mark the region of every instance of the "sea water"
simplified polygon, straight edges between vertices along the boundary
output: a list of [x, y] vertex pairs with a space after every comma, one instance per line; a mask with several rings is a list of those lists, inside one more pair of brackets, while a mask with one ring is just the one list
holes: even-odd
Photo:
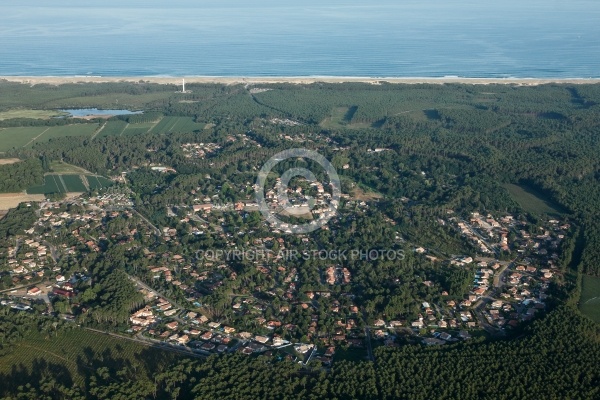
[[0, 3], [0, 75], [189, 76], [343, 76], [366, 77], [494, 77], [541, 78], [600, 77], [600, 2], [593, 0], [537, 0], [471, 1], [424, 0], [414, 1], [392, 0], [327, 0], [281, 1], [269, 0], [170, 0], [110, 0], [100, 1], [60, 0], [21, 0]]

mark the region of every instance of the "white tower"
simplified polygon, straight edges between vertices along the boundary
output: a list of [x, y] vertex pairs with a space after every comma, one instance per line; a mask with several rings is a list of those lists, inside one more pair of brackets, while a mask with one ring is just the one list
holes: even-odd
[[185, 90], [185, 80], [183, 77], [182, 82], [182, 93], [183, 93], [187, 92]]

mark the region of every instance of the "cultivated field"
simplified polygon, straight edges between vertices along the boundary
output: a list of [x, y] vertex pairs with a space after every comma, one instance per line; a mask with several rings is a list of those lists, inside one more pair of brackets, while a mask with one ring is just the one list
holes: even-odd
[[24, 202], [28, 202], [43, 201], [45, 197], [43, 194], [37, 194], [15, 193], [2, 193], [0, 196], [0, 210], [6, 210], [17, 207], [20, 203]]
[[144, 134], [151, 130], [154, 125], [154, 123], [150, 122], [145, 122], [147, 123], [128, 124], [126, 128], [122, 131], [120, 136], [127, 136]]
[[58, 110], [45, 110], [23, 109], [16, 109], [12, 110], [0, 112], [0, 120], [19, 118], [46, 119], [61, 116], [67, 115], [69, 114]]
[[46, 174], [44, 178], [44, 185], [34, 186], [27, 189], [27, 193], [33, 195], [40, 195], [54, 193], [67, 193], [78, 194], [92, 190], [100, 189], [112, 186], [113, 182], [101, 176], [92, 175], [83, 169], [66, 163], [53, 163], [52, 167], [56, 173]]
[[45, 142], [51, 139], [72, 136], [85, 136], [94, 137], [136, 135], [148, 133], [155, 133], [162, 134], [174, 132], [191, 132], [197, 130], [204, 130], [205, 124], [194, 122], [191, 117], [164, 117], [158, 122], [128, 123], [120, 120], [108, 121], [104, 127], [100, 130], [101, 125], [97, 123], [87, 123], [50, 127], [45, 126], [35, 127], [18, 127], [0, 128], [0, 152], [5, 152], [15, 148], [20, 148], [30, 146], [35, 143]]
[[331, 116], [327, 118], [320, 123], [320, 126], [326, 129], [337, 129], [341, 128], [360, 129], [368, 128], [372, 127], [372, 124], [366, 123], [352, 123], [352, 120], [357, 109], [356, 107], [337, 107], [332, 110]]
[[205, 124], [199, 123], [194, 122], [191, 117], [163, 117], [160, 122], [153, 127], [150, 132], [153, 133], [161, 133], [161, 134], [173, 132], [191, 132], [197, 130], [202, 130], [205, 128]]
[[108, 121], [105, 126], [102, 130], [96, 137], [112, 136], [120, 136], [128, 125], [127, 122], [120, 120], [115, 120], [111, 121]]
[[534, 214], [541, 214], [558, 215], [562, 212], [557, 205], [552, 204], [551, 202], [540, 197], [531, 190], [514, 184], [505, 184], [504, 186], [509, 192], [514, 201], [518, 203], [524, 211]]
[[83, 387], [87, 378], [95, 372], [99, 367], [106, 367], [112, 370], [120, 369], [127, 365], [136, 364], [141, 372], [160, 367], [163, 363], [171, 362], [178, 357], [174, 354], [152, 348], [126, 340], [116, 338], [78, 328], [69, 331], [56, 334], [52, 333], [45, 334], [33, 333], [28, 337], [14, 344], [10, 353], [0, 357], [0, 378], [2, 382], [13, 385], [26, 384], [28, 379], [39, 374], [44, 374], [46, 369], [52, 369], [56, 374], [77, 385]]
[[0, 129], [0, 152], [4, 152], [16, 148], [20, 148], [29, 146], [36, 142], [45, 142], [53, 138], [72, 136], [91, 136], [98, 127], [98, 123], [90, 123], [88, 124], [77, 124], [62, 126], [47, 127], [43, 126], [39, 127], [18, 127], [4, 128]]
[[90, 174], [90, 172], [80, 167], [74, 165], [59, 161], [51, 161], [50, 168], [54, 174]]
[[579, 308], [582, 313], [598, 323], [600, 323], [600, 277], [596, 277], [584, 275], [582, 283], [582, 291]]
[[97, 176], [86, 176], [86, 178], [88, 182], [90, 190], [95, 190], [105, 188], [110, 186], [114, 183], [113, 182], [103, 177]]
[[20, 127], [16, 128], [0, 128], [0, 151], [7, 151], [13, 148], [17, 148], [24, 147], [34, 139], [49, 129], [48, 127]]
[[43, 185], [31, 187], [27, 189], [27, 194], [39, 194], [62, 193], [80, 193], [88, 191], [82, 180], [81, 175], [55, 174], [49, 174], [44, 177], [45, 181]]

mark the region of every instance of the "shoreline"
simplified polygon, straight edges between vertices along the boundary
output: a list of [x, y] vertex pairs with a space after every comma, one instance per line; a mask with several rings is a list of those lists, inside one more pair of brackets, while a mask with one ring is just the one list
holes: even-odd
[[282, 83], [301, 84], [324, 83], [362, 83], [379, 84], [383, 83], [398, 84], [447, 84], [445, 83], [486, 85], [493, 84], [509, 84], [523, 86], [533, 86], [547, 84], [595, 84], [600, 83], [600, 78], [473, 78], [451, 77], [348, 77], [322, 76], [290, 77], [261, 77], [195, 76], [170, 77], [160, 76], [125, 76], [121, 77], [89, 76], [0, 76], [0, 80], [32, 85], [41, 84], [62, 85], [60, 84], [77, 83], [144, 82], [148, 83], [180, 85], [183, 78], [187, 83], [220, 84], [230, 85], [241, 84], [277, 84]]

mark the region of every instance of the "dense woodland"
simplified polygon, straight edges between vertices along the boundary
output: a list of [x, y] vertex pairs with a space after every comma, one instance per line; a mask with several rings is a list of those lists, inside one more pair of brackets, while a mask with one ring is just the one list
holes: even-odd
[[[23, 158], [21, 163], [0, 166], [0, 192], [15, 192], [40, 183], [51, 162], [61, 160], [109, 177], [126, 171], [137, 209], [160, 227], [174, 224], [164, 209], [166, 204], [181, 204], [192, 189], [219, 193], [219, 202], [245, 200], [253, 193], [230, 190], [232, 186], [255, 181], [257, 168], [272, 155], [291, 146], [317, 149], [337, 167], [345, 193], [357, 188], [382, 195], [379, 207], [357, 217], [343, 213], [330, 231], [319, 231], [312, 237], [319, 245], [346, 248], [373, 246], [393, 247], [393, 234], [384, 221], [392, 219], [405, 238], [416, 240], [439, 254], [456, 254], [462, 248], [456, 233], [434, 222], [448, 210], [510, 212], [535, 227], [539, 216], [522, 210], [503, 185], [512, 182], [534, 190], [574, 226], [573, 235], [565, 241], [560, 262], [567, 278], [563, 287], [555, 288], [553, 294], [564, 303], [510, 340], [427, 348], [419, 345], [376, 349], [376, 362], [338, 362], [330, 372], [263, 357], [225, 356], [205, 360], [181, 360], [159, 371], [147, 369], [141, 372], [124, 363], [119, 370], [86, 371], [86, 388], [70, 388], [68, 378], [47, 371], [24, 380], [1, 376], [0, 393], [11, 398], [232, 398], [338, 398], [525, 398], [600, 398], [597, 362], [600, 357], [599, 327], [577, 313], [577, 273], [600, 275], [600, 119], [600, 85], [547, 85], [527, 87], [508, 85], [416, 85], [366, 84], [260, 85], [268, 91], [254, 92], [241, 85], [189, 85], [191, 93], [175, 94], [176, 87], [139, 83], [47, 85], [26, 86], [3, 82], [0, 86], [0, 111], [25, 106], [32, 108], [112, 107], [116, 97], [122, 107], [147, 110], [145, 114], [119, 118], [125, 123], [148, 122], [163, 116], [192, 116], [195, 121], [212, 124], [209, 129], [133, 136], [79, 137], [56, 139], [7, 152], [6, 156]], [[392, 315], [415, 316], [419, 310], [418, 298], [438, 297], [439, 288], [427, 289], [420, 282], [434, 275], [451, 298], [463, 295], [471, 277], [462, 270], [431, 265], [410, 254], [398, 270], [385, 263], [351, 263], [356, 301], [370, 311]], [[135, 251], [123, 252], [116, 245], [108, 239], [100, 255], [83, 253], [81, 261], [63, 260], [69, 269], [88, 268], [97, 284], [77, 300], [90, 309], [88, 326], [119, 325], [142, 302], [123, 273], [133, 273], [150, 263]], [[241, 263], [235, 267], [240, 279], [226, 285], [207, 296], [215, 314], [232, 319], [220, 305], [230, 302], [229, 291], [234, 285], [259, 286], [267, 279]], [[0, 220], [0, 241], [5, 241], [33, 219], [34, 208], [21, 207]], [[222, 149], [204, 159], [186, 159], [180, 145], [192, 142], [216, 142]], [[219, 238], [186, 238], [182, 249], [164, 245], [158, 251], [192, 254], [195, 250], [219, 245]], [[302, 291], [319, 290], [316, 263], [298, 264]], [[2, 127], [69, 123], [70, 120], [16, 120], [2, 120]], [[244, 229], [264, 229], [257, 214], [243, 220], [232, 217], [226, 221]], [[299, 337], [311, 321], [309, 313], [288, 316], [299, 325]], [[153, 163], [174, 167], [178, 174], [161, 174], [146, 168]], [[20, 328], [5, 331], [7, 343], [21, 338]], [[272, 118], [289, 119], [296, 124], [273, 123]], [[0, 323], [24, 316], [4, 314]], [[375, 154], [367, 149], [386, 149]]]
[[559, 308], [527, 328], [522, 337], [515, 340], [465, 344], [441, 347], [405, 346], [398, 349], [381, 347], [376, 349], [376, 362], [338, 362], [330, 372], [315, 370], [301, 370], [298, 365], [285, 360], [277, 361], [266, 356], [248, 357], [240, 355], [214, 356], [204, 361], [180, 359], [168, 364], [158, 362], [133, 369], [139, 361], [112, 360], [120, 369], [99, 368], [95, 370], [81, 369], [87, 383], [85, 388], [72, 387], [69, 372], [58, 366], [53, 370], [44, 364], [34, 371], [1, 376], [0, 394], [9, 399], [137, 399], [142, 398], [181, 399], [390, 399], [402, 398], [423, 399], [439, 398], [460, 399], [529, 399], [550, 398], [595, 399], [600, 396], [600, 377], [597, 370], [597, 361], [600, 357], [600, 332], [597, 325], [577, 315], [574, 309], [566, 306]]
[[[586, 273], [600, 275], [600, 237], [596, 217], [600, 211], [599, 129], [600, 85], [546, 85], [531, 87], [507, 85], [378, 85], [356, 84], [270, 85], [267, 92], [252, 93], [243, 86], [190, 85], [191, 91], [176, 102], [172, 87], [148, 84], [66, 85], [59, 88], [45, 85], [28, 86], [2, 83], [11, 87], [0, 94], [0, 109], [14, 106], [16, 98], [35, 107], [104, 106], [106, 93], [116, 92], [113, 97], [124, 96], [119, 105], [147, 109], [152, 115], [184, 115], [216, 126], [203, 131], [124, 137], [54, 139], [8, 154], [28, 159], [60, 159], [106, 176], [151, 163], [171, 165], [181, 173], [177, 181], [196, 180], [207, 173], [228, 179], [244, 179], [269, 156], [290, 146], [284, 135], [311, 138], [302, 144], [310, 148], [312, 141], [324, 140], [345, 150], [338, 152], [318, 146], [335, 164], [350, 163], [347, 179], [390, 197], [404, 196], [447, 206], [471, 204], [488, 209], [509, 209], [515, 207], [499, 184], [504, 182], [521, 183], [533, 188], [574, 217], [584, 229], [585, 247], [582, 258]], [[0, 166], [2, 192], [23, 189], [42, 178], [38, 163], [30, 160], [27, 169], [17, 165]], [[192, 141], [210, 141], [223, 145], [223, 150], [207, 160], [191, 162], [182, 155], [179, 144]], [[232, 134], [243, 134], [262, 145], [258, 148], [226, 140]], [[268, 123], [269, 118], [289, 118], [303, 124], [292, 126]], [[384, 147], [391, 150], [375, 158], [364, 150]], [[337, 121], [332, 116], [338, 108], [347, 110]], [[424, 181], [414, 177], [423, 170], [430, 177]]]

